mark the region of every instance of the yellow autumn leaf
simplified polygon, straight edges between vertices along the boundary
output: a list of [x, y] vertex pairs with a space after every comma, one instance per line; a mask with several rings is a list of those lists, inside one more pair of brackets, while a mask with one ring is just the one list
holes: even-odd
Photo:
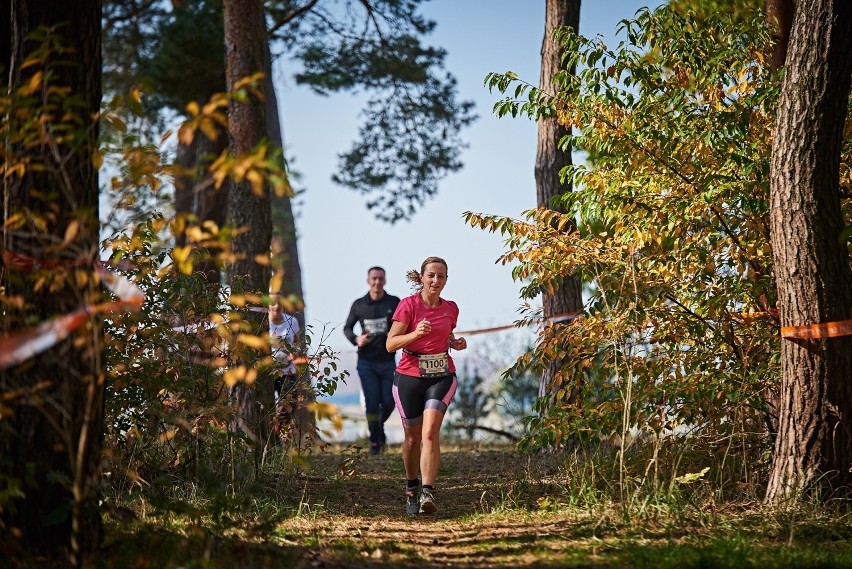
[[185, 234], [188, 240], [192, 242], [196, 242], [201, 241], [204, 237], [203, 232], [200, 227], [194, 225], [186, 229]]
[[4, 225], [8, 229], [19, 229], [24, 226], [27, 220], [27, 216], [21, 212], [17, 212], [8, 217]]
[[264, 338], [250, 334], [239, 334], [237, 337], [237, 342], [256, 349], [264, 349], [268, 346], [268, 342]]
[[162, 442], [169, 441], [175, 437], [177, 433], [177, 429], [170, 429], [161, 434], [159, 438], [161, 443]]
[[277, 197], [293, 197], [294, 194], [287, 178], [279, 176], [271, 176], [269, 180]]
[[37, 71], [31, 78], [27, 85], [21, 89], [22, 93], [26, 96], [31, 95], [38, 90], [42, 83], [43, 76], [43, 72]]
[[172, 258], [177, 262], [182, 262], [187, 260], [191, 252], [191, 248], [187, 246], [182, 247], [177, 247], [173, 248], [172, 253]]
[[259, 304], [264, 303], [264, 298], [260, 295], [250, 293], [246, 293], [244, 296], [246, 303]]
[[90, 274], [88, 271], [77, 270], [75, 273], [75, 279], [76, 283], [79, 288], [84, 288], [90, 280]]
[[317, 420], [322, 420], [326, 419], [331, 421], [334, 428], [339, 434], [343, 429], [343, 419], [339, 409], [337, 406], [329, 403], [321, 402], [312, 402], [306, 407], [309, 411], [314, 413]]
[[239, 182], [245, 177], [246, 172], [251, 166], [251, 158], [245, 156], [235, 160], [231, 169], [232, 175], [233, 179]]
[[201, 111], [204, 116], [212, 115], [217, 109], [220, 105], [219, 99], [214, 99], [205, 104]]
[[26, 167], [23, 162], [19, 162], [12, 165], [6, 165], [4, 174], [4, 178], [7, 178], [16, 174], [19, 176], [23, 176], [26, 171]]
[[112, 114], [108, 114], [105, 118], [106, 118], [108, 122], [114, 126], [119, 132], [124, 133], [128, 130], [125, 122], [121, 118], [116, 115]]
[[269, 292], [272, 294], [276, 294], [281, 288], [283, 282], [284, 272], [282, 269], [278, 269], [273, 275], [270, 281]]
[[264, 182], [263, 178], [260, 173], [256, 170], [249, 170], [246, 174], [246, 178], [250, 183], [252, 187], [253, 193], [258, 196], [264, 196]]
[[219, 168], [214, 170], [211, 166], [211, 170], [213, 174], [214, 186], [216, 189], [220, 189], [222, 185], [227, 178], [227, 172], [225, 168]]
[[284, 311], [291, 314], [296, 312], [296, 303], [291, 299], [295, 298], [294, 295], [291, 295], [286, 298], [280, 298], [278, 301], [282, 307]]
[[178, 138], [181, 144], [187, 145], [187, 146], [191, 144], [194, 138], [194, 129], [187, 121], [180, 126], [178, 133]]
[[75, 219], [70, 222], [66, 228], [64, 238], [63, 244], [66, 245], [72, 241], [77, 235], [79, 231], [80, 224], [79, 220]]
[[204, 134], [206, 136], [211, 140], [216, 140], [219, 135], [219, 131], [216, 127], [214, 122], [208, 117], [205, 117], [200, 120], [199, 127]]
[[238, 383], [245, 375], [245, 366], [238, 366], [240, 367], [225, 370], [223, 377], [223, 381], [228, 387], [232, 387]]

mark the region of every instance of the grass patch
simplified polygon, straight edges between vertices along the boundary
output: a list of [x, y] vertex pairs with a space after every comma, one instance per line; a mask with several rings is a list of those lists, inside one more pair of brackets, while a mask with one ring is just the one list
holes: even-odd
[[[346, 452], [315, 453], [299, 471], [269, 466], [257, 480], [243, 482], [238, 492], [223, 492], [219, 484], [168, 485], [110, 499], [111, 508], [123, 508], [135, 514], [135, 519], [109, 519], [98, 567], [144, 568], [295, 567], [374, 568], [471, 567], [731, 568], [735, 567], [822, 568], [852, 566], [852, 514], [815, 504], [799, 504], [794, 508], [770, 509], [751, 499], [721, 501], [711, 481], [701, 478], [686, 485], [655, 484], [625, 477], [627, 490], [618, 489], [618, 474], [604, 458], [567, 453], [531, 457], [509, 448], [447, 450], [436, 486], [439, 511], [435, 516], [406, 516], [403, 505], [404, 476], [400, 454], [391, 452], [375, 457], [355, 456]], [[701, 472], [700, 463], [680, 471]], [[41, 566], [20, 562], [19, 567]], [[341, 461], [349, 468], [342, 474]]]

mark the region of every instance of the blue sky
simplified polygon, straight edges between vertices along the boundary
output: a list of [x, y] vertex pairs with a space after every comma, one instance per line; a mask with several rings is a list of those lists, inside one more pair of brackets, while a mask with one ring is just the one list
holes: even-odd
[[[498, 96], [489, 93], [482, 83], [487, 73], [510, 71], [533, 83], [538, 83], [541, 45], [544, 33], [544, 0], [432, 0], [422, 11], [438, 25], [426, 43], [447, 49], [446, 67], [457, 77], [460, 99], [475, 101], [478, 120], [461, 134], [469, 146], [462, 155], [465, 168], [441, 181], [439, 195], [425, 205], [413, 221], [389, 225], [375, 219], [359, 194], [334, 185], [330, 178], [337, 165], [337, 154], [348, 150], [357, 135], [362, 100], [355, 96], [339, 95], [323, 98], [295, 85], [286, 61], [277, 62], [277, 86], [285, 140], [293, 169], [302, 176], [296, 185], [307, 191], [295, 202], [307, 321], [316, 335], [324, 332], [329, 346], [344, 352], [342, 362], [350, 366], [352, 348], [341, 332], [352, 301], [367, 292], [366, 269], [375, 264], [387, 268], [387, 291], [401, 297], [412, 293], [403, 278], [408, 269], [418, 268], [425, 257], [436, 255], [448, 260], [449, 278], [443, 296], [460, 304], [459, 330], [511, 324], [518, 319], [520, 285], [512, 280], [510, 269], [494, 263], [505, 250], [501, 237], [466, 226], [461, 215], [466, 211], [505, 215], [520, 218], [524, 210], [535, 207], [534, 163], [536, 148], [536, 124], [527, 119], [495, 118], [490, 111]], [[612, 46], [618, 21], [632, 17], [639, 8], [660, 2], [636, 0], [584, 1], [581, 7], [580, 32], [587, 36], [601, 35]], [[355, 376], [341, 391], [340, 400], [357, 396], [358, 382]], [[484, 335], [471, 337], [469, 346], [484, 341]]]
[[[443, 296], [457, 301], [460, 307], [459, 328], [464, 329], [511, 324], [518, 318], [519, 284], [512, 281], [510, 269], [494, 263], [504, 250], [502, 238], [465, 225], [461, 214], [470, 211], [520, 217], [523, 211], [535, 206], [534, 166], [537, 125], [526, 119], [494, 118], [490, 109], [499, 96], [490, 94], [482, 83], [487, 73], [511, 70], [530, 82], [538, 82], [544, 23], [544, 0], [432, 0], [422, 12], [438, 24], [427, 42], [447, 49], [446, 66], [457, 77], [460, 98], [476, 102], [479, 119], [461, 134], [469, 146], [462, 155], [465, 168], [441, 181], [439, 195], [425, 205], [412, 222], [401, 222], [393, 226], [377, 221], [365, 207], [363, 197], [330, 181], [340, 153], [348, 150], [357, 134], [362, 99], [347, 94], [322, 98], [294, 84], [286, 61], [277, 62], [276, 72], [284, 135], [293, 169], [302, 176], [297, 185], [307, 190], [295, 203], [308, 325], [330, 332], [328, 343], [336, 349], [350, 349], [340, 329], [353, 299], [366, 293], [366, 268], [379, 264], [387, 269], [387, 290], [400, 297], [411, 293], [403, 275], [431, 254], [445, 258], [449, 265], [449, 280]], [[612, 37], [619, 19], [628, 18], [650, 2], [637, 0], [597, 0], [581, 4], [581, 34]]]

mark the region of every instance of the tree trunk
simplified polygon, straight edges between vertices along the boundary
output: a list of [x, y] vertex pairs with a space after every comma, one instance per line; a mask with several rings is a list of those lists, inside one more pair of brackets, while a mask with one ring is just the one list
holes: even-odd
[[[852, 5], [842, 0], [815, 0], [797, 3], [773, 139], [770, 184], [771, 203], [770, 226], [782, 326], [794, 326], [850, 319], [852, 315], [852, 285], [847, 246], [838, 239], [844, 225], [840, 207], [839, 178], [840, 154], [852, 72]], [[818, 487], [849, 492], [852, 473], [852, 336], [807, 340], [783, 340], [781, 402], [779, 426], [766, 500], [774, 504]]]
[[[562, 138], [570, 134], [570, 130], [559, 124], [555, 118], [544, 118], [539, 120], [535, 175], [538, 207], [554, 208], [553, 199], [564, 193], [572, 191], [571, 185], [562, 185], [559, 174], [563, 168], [572, 164], [571, 149], [559, 150], [559, 143]], [[554, 94], [557, 89], [553, 81], [554, 74], [562, 68], [561, 48], [552, 38], [554, 29], [566, 26], [572, 27], [577, 32], [579, 28], [580, 0], [546, 0], [546, 13], [545, 30], [541, 53], [541, 66], [540, 89], [546, 93]], [[551, 293], [543, 290], [543, 308], [545, 319], [563, 313], [578, 311], [582, 305], [581, 284], [571, 275], [565, 275], [562, 283]], [[552, 397], [557, 389], [554, 381], [562, 364], [561, 360], [556, 359], [545, 369], [540, 383], [539, 394], [543, 397]], [[573, 225], [565, 231], [575, 230]], [[557, 205], [556, 210], [564, 211]]]
[[[222, 131], [217, 139], [211, 139], [198, 129], [190, 145], [179, 144], [177, 151], [177, 161], [183, 173], [175, 179], [175, 214], [193, 214], [199, 224], [209, 220], [215, 222], [220, 229], [227, 222], [228, 190], [231, 184], [225, 183], [218, 189], [214, 187], [208, 168], [229, 144], [227, 133]], [[218, 284], [220, 279], [220, 270], [215, 262], [206, 260], [196, 265], [195, 270], [203, 274], [208, 283]], [[176, 245], [183, 246], [186, 241], [185, 233], [181, 232], [176, 238]]]
[[[244, 231], [234, 238], [233, 249], [236, 259], [230, 268], [230, 282], [233, 293], [249, 292], [268, 295], [270, 276], [268, 265], [257, 261], [258, 256], [269, 258], [271, 234], [270, 194], [266, 187], [260, 196], [254, 193], [250, 184], [245, 181], [233, 184], [229, 193], [228, 208], [229, 224]], [[262, 4], [260, 0], [225, 0], [223, 5], [224, 19], [227, 87], [230, 91], [237, 81], [264, 70], [264, 53], [266, 38]], [[273, 408], [273, 390], [270, 378], [263, 373], [253, 385], [238, 384], [235, 389], [239, 419], [244, 429], [260, 448], [266, 439]], [[250, 96], [246, 100], [230, 102], [228, 111], [231, 151], [235, 157], [249, 152], [266, 137], [264, 102]], [[253, 330], [262, 331], [265, 317], [258, 314], [252, 324]]]
[[[786, 58], [789, 42], [790, 31], [795, 10], [794, 0], [766, 0], [766, 20], [773, 38], [772, 52], [770, 60], [771, 69], [776, 72], [783, 68]], [[775, 381], [767, 386], [765, 393], [767, 410], [765, 416], [765, 421], [770, 440], [774, 444], [777, 436], [779, 415], [781, 402], [779, 386]]]
[[[280, 263], [284, 271], [282, 290], [276, 292], [286, 295], [295, 295], [300, 301], [304, 301], [299, 255], [297, 245], [297, 234], [290, 195], [279, 197], [272, 194], [271, 201], [273, 232], [272, 230], [272, 250], [274, 261]], [[264, 70], [266, 77], [264, 88], [266, 96], [266, 112], [267, 132], [271, 147], [283, 148], [283, 139], [277, 99], [272, 77], [273, 71], [269, 43], [264, 43]], [[304, 310], [295, 315], [300, 323], [300, 334], [304, 337], [305, 325], [305, 315]]]
[[[22, 176], [3, 180], [4, 221], [23, 213], [30, 222], [19, 230], [4, 231], [4, 251], [41, 261], [41, 268], [6, 265], [1, 277], [7, 298], [22, 298], [24, 308], [4, 302], [3, 327], [8, 331], [75, 311], [96, 300], [97, 288], [91, 277], [99, 249], [98, 174], [92, 163], [98, 136], [97, 116], [101, 98], [101, 2], [94, 0], [13, 0], [5, 5], [0, 30], [3, 78], [13, 88], [27, 84], [43, 66], [50, 71], [29, 109], [48, 101], [57, 107], [43, 115], [45, 137], [39, 145], [11, 148], [3, 141], [6, 158], [24, 153], [30, 162]], [[98, 505], [98, 489], [103, 432], [104, 402], [101, 325], [95, 318], [88, 318], [70, 338], [0, 375], [0, 389], [4, 395], [19, 391], [19, 396], [4, 403], [13, 409], [0, 423], [0, 478], [22, 482], [23, 497], [14, 499], [1, 513], [4, 532], [15, 527], [27, 550], [51, 554], [70, 548], [71, 565], [80, 566], [99, 544], [102, 528]], [[41, 26], [57, 26], [50, 34], [60, 36], [73, 53], [50, 52], [39, 66], [20, 67], [41, 43], [25, 38]], [[47, 86], [68, 89], [61, 97], [48, 94]], [[6, 117], [14, 133], [16, 117]], [[44, 227], [35, 226], [32, 219], [43, 219]], [[79, 125], [68, 120], [66, 116], [78, 117]], [[73, 128], [73, 135], [62, 128]]]

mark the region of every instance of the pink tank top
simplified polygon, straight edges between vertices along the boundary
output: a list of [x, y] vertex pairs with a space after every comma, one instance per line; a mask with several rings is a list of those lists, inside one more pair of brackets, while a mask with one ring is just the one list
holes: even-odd
[[[424, 303], [419, 293], [401, 300], [393, 316], [393, 320], [406, 324], [405, 334], [412, 332], [418, 323], [425, 318], [431, 325], [431, 332], [406, 346], [397, 367], [398, 372], [405, 375], [419, 377], [426, 374], [421, 374], [421, 362], [418, 355], [440, 354], [448, 352], [448, 344], [450, 336], [457, 323], [459, 309], [455, 302], [443, 299], [438, 307], [432, 308]], [[447, 355], [447, 365], [448, 373], [454, 373], [456, 368], [451, 356]], [[441, 366], [439, 357], [437, 363]]]

